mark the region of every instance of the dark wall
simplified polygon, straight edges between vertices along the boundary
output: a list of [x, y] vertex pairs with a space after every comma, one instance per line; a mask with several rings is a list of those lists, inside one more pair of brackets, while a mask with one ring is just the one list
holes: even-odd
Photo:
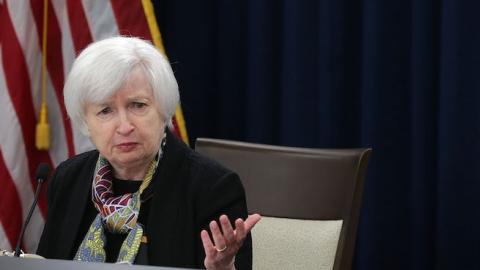
[[367, 177], [356, 254], [355, 269], [480, 269], [480, 213], [478, 209], [480, 188], [480, 110], [478, 105], [480, 101], [480, 2], [451, 0], [374, 1], [336, 0], [303, 1], [295, 0], [203, 1], [161, 0], [154, 2], [166, 49], [180, 86], [184, 114], [190, 138], [213, 137], [284, 145], [314, 147], [370, 147], [374, 150]]

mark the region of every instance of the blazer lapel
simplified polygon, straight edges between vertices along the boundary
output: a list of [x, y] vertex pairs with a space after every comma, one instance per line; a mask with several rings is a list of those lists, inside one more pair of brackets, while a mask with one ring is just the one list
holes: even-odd
[[169, 130], [167, 133], [167, 141], [165, 149], [164, 158], [160, 166], [156, 176], [158, 178], [155, 184], [152, 205], [150, 209], [149, 218], [147, 226], [147, 232], [149, 235], [149, 261], [155, 265], [171, 265], [174, 257], [175, 250], [174, 245], [175, 239], [168, 239], [173, 236], [171, 232], [174, 230], [178, 221], [178, 206], [176, 202], [178, 193], [179, 186], [182, 181], [179, 179], [186, 151], [182, 148], [187, 147], [174, 136]]
[[[58, 250], [61, 256], [59, 257], [69, 258], [77, 251], [72, 249], [76, 248], [75, 244], [79, 231], [86, 228], [79, 228], [86, 213], [86, 210], [89, 204], [90, 198], [90, 192], [93, 176], [93, 174], [96, 158], [92, 158], [85, 166], [81, 173], [78, 177], [72, 190], [76, 191], [71, 194], [67, 213], [64, 220], [64, 229], [60, 231], [61, 235], [59, 238], [61, 242], [58, 246], [66, 247]], [[94, 215], [92, 219], [93, 222]]]

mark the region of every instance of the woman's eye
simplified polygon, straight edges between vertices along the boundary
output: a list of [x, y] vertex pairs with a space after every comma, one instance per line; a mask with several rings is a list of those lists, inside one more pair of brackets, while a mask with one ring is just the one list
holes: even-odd
[[146, 108], [149, 106], [146, 103], [142, 102], [132, 102], [130, 105], [130, 110], [135, 113], [137, 114], [141, 114], [146, 112]]
[[146, 105], [145, 103], [137, 102], [133, 102], [132, 105], [135, 109], [141, 109], [145, 107]]
[[103, 116], [101, 115], [106, 115], [112, 112], [112, 109], [110, 107], [107, 107], [103, 108], [100, 112], [99, 110], [98, 115]]

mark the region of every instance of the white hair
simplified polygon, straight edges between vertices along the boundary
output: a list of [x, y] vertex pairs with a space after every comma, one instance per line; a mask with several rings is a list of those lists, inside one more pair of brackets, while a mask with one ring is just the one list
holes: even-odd
[[133, 70], [138, 67], [142, 69], [153, 91], [154, 97], [160, 107], [160, 113], [165, 117], [165, 121], [170, 125], [177, 106], [179, 102], [179, 96], [178, 85], [170, 65], [166, 58], [150, 42], [134, 37], [112, 37], [91, 44], [81, 52], [75, 61], [64, 86], [64, 100], [67, 112], [74, 126], [79, 127], [83, 134], [88, 135], [85, 119], [85, 104], [90, 103], [102, 103], [115, 94], [123, 85]]

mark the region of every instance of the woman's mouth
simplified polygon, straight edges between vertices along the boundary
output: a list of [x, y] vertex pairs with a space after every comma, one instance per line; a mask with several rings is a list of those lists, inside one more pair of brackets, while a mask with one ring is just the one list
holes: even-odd
[[126, 152], [132, 151], [138, 144], [133, 142], [129, 142], [127, 143], [122, 143], [115, 146], [121, 151]]

